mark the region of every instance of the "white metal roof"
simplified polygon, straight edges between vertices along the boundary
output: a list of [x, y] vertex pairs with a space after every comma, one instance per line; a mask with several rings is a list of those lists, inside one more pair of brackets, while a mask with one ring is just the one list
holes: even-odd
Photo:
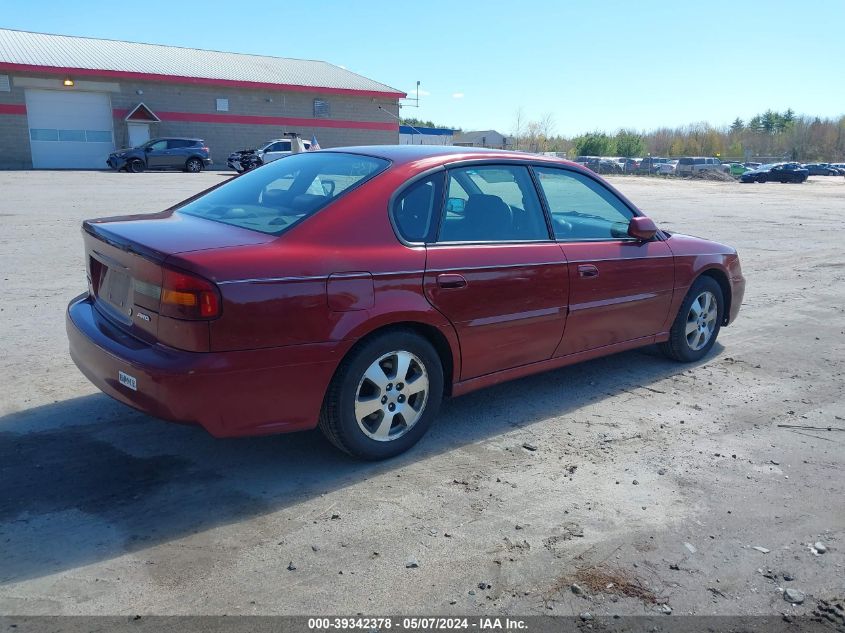
[[56, 69], [82, 69], [141, 75], [153, 75], [274, 85], [297, 86], [319, 89], [360, 91], [370, 93], [385, 93], [396, 96], [405, 94], [401, 91], [326, 62], [194, 49], [170, 46], [0, 29], [0, 67], [32, 66]]

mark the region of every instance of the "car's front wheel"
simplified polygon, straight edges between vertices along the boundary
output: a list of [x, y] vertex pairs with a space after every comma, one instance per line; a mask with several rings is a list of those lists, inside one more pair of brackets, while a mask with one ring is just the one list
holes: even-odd
[[126, 166], [126, 170], [131, 173], [140, 173], [144, 171], [145, 165], [143, 161], [139, 159], [133, 159], [128, 162]]
[[415, 444], [425, 433], [435, 417], [442, 398], [444, 376], [441, 361], [435, 349], [426, 339], [411, 331], [399, 330], [377, 335], [354, 348], [340, 365], [328, 389], [319, 421], [320, 429], [335, 446], [354, 456], [371, 460], [385, 459], [403, 452]]
[[724, 314], [724, 299], [720, 285], [710, 276], [701, 276], [695, 281], [686, 295], [670, 330], [669, 341], [660, 344], [661, 351], [672, 359], [684, 362], [693, 362], [699, 360], [707, 354], [714, 344], [719, 333]]

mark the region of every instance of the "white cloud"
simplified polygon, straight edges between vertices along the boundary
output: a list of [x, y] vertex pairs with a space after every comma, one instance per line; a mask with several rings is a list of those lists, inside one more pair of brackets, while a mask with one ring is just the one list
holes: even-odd
[[465, 96], [463, 92], [457, 92], [452, 94], [452, 98], [455, 99], [461, 99]]

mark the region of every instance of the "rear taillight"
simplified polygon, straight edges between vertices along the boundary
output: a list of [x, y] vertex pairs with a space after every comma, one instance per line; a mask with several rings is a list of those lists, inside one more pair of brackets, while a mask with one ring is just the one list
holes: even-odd
[[160, 315], [176, 318], [192, 320], [217, 318], [221, 312], [221, 301], [219, 292], [215, 284], [199, 276], [168, 268], [164, 268], [160, 304]]

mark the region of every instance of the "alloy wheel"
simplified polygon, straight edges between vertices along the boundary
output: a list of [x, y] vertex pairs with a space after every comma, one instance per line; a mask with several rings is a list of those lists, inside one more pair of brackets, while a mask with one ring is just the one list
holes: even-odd
[[716, 328], [718, 314], [717, 301], [713, 293], [705, 290], [694, 299], [690, 307], [687, 317], [685, 332], [686, 340], [690, 349], [694, 351], [700, 350], [710, 341]]
[[379, 441], [391, 441], [403, 436], [420, 420], [428, 401], [429, 381], [427, 369], [419, 357], [407, 351], [397, 350], [383, 355], [372, 363], [364, 373], [357, 387], [354, 407], [356, 420], [361, 430], [370, 438]]

